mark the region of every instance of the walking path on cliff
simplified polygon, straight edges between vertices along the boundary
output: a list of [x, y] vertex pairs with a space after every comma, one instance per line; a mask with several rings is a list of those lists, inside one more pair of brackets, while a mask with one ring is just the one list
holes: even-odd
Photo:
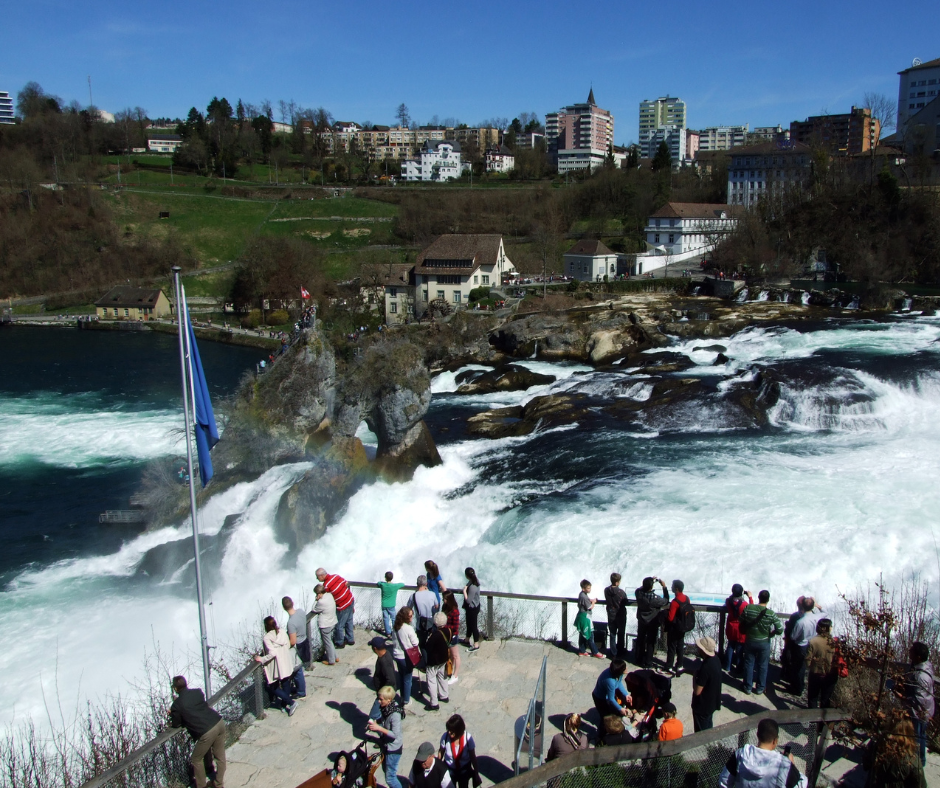
[[[584, 658], [546, 642], [511, 639], [485, 642], [473, 656], [462, 650], [459, 682], [450, 685], [450, 704], [441, 704], [441, 711], [426, 711], [422, 702], [414, 698], [403, 724], [404, 750], [399, 770], [406, 777], [419, 745], [428, 740], [437, 747], [448, 716], [460, 712], [475, 740], [484, 786], [499, 782], [513, 775], [515, 724], [526, 712], [538, 678], [543, 655], [548, 655], [546, 710], [548, 717], [544, 751], [569, 712], [588, 712], [586, 728], [591, 736], [595, 717], [591, 693], [600, 672], [610, 663], [606, 660]], [[337, 651], [340, 663], [330, 667], [317, 662], [307, 676], [307, 699], [301, 702], [293, 717], [269, 708], [266, 720], [255, 722], [228, 751], [227, 787], [262, 786], [269, 788], [293, 788], [329, 765], [336, 752], [352, 749], [363, 736], [375, 694], [371, 683], [375, 657], [367, 642], [375, 633], [357, 630], [357, 645]], [[713, 717], [716, 726], [765, 709], [803, 707], [789, 695], [775, 695], [772, 686], [764, 696], [744, 696], [739, 680], [724, 685], [721, 710]], [[832, 744], [822, 773], [833, 781], [856, 767], [861, 755]], [[673, 680], [673, 699], [688, 736], [693, 730], [691, 714], [692, 679], [690, 674]], [[940, 761], [932, 756], [928, 766], [928, 784], [940, 785]], [[855, 785], [861, 769], [856, 769], [843, 785]], [[415, 685], [423, 690], [423, 673], [415, 672]], [[385, 785], [381, 771], [376, 777]]]

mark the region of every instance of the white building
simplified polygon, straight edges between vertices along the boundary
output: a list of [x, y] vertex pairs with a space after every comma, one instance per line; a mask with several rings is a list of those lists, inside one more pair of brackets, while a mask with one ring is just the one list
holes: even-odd
[[154, 135], [148, 139], [148, 149], [151, 152], [164, 153], [174, 153], [182, 143], [182, 138], [178, 135]]
[[14, 124], [14, 105], [9, 93], [5, 91], [0, 91], [0, 124]]
[[738, 206], [723, 204], [706, 204], [669, 202], [650, 216], [645, 230], [647, 243], [652, 251], [674, 258], [685, 259], [712, 251], [722, 237], [732, 232], [743, 209]]
[[502, 146], [498, 149], [494, 150], [488, 150], [486, 153], [486, 172], [507, 173], [514, 169], [514, 155], [506, 146]]
[[444, 141], [438, 142], [427, 140], [422, 147], [419, 159], [406, 159], [401, 162], [401, 176], [403, 180], [412, 181], [444, 181], [457, 178], [471, 167], [468, 163], [461, 163], [460, 144], [452, 141]]
[[897, 128], [897, 133], [903, 137], [905, 133], [907, 124], [911, 116], [918, 113], [936, 98], [940, 89], [940, 58], [923, 63], [918, 59], [914, 60], [911, 67], [899, 72], [899, 82]]
[[658, 142], [651, 148], [651, 139], [657, 130], [667, 126], [685, 129], [687, 125], [686, 105], [680, 98], [666, 96], [653, 100], [645, 100], [639, 104], [639, 143], [641, 150], [641, 158], [654, 158]]
[[583, 281], [603, 281], [605, 276], [613, 279], [617, 273], [618, 255], [601, 242], [597, 240], [580, 240], [564, 255], [564, 275]]
[[699, 131], [699, 151], [729, 150], [733, 147], [744, 146], [747, 140], [749, 124], [744, 125], [709, 127]]
[[812, 170], [812, 152], [809, 146], [799, 142], [781, 140], [777, 142], [766, 142], [733, 149], [728, 170], [727, 200], [730, 204], [750, 207], [768, 195], [790, 189], [802, 189], [807, 182]]
[[677, 126], [665, 126], [657, 129], [647, 138], [647, 153], [641, 152], [641, 156], [651, 159], [655, 157], [661, 143], [665, 142], [669, 148], [671, 158], [673, 166], [681, 165], [687, 157], [687, 136], [685, 128]]
[[442, 235], [419, 254], [414, 269], [415, 297], [415, 313], [419, 316], [424, 314], [430, 301], [440, 300], [454, 308], [461, 308], [467, 304], [471, 289], [483, 286], [496, 286], [516, 273], [516, 269], [506, 255], [501, 235]]

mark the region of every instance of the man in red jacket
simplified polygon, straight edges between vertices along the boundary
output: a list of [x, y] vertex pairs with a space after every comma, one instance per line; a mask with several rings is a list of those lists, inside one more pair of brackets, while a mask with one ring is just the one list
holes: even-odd
[[683, 672], [684, 659], [685, 631], [681, 626], [684, 611], [690, 604], [689, 598], [683, 593], [684, 589], [683, 581], [675, 579], [671, 586], [674, 596], [668, 610], [665, 627], [667, 639], [667, 656], [665, 668], [665, 672], [678, 676]]
[[333, 637], [335, 647], [342, 650], [347, 644], [351, 646], [355, 645], [354, 626], [354, 598], [346, 580], [337, 574], [328, 574], [324, 568], [317, 568], [316, 573], [317, 580], [324, 585], [326, 591], [331, 593], [336, 603], [337, 621]]

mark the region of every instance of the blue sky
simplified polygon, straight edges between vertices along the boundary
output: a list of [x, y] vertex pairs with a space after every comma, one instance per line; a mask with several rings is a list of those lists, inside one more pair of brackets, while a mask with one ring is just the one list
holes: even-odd
[[88, 102], [87, 75], [92, 77], [94, 104], [110, 112], [140, 104], [153, 116], [184, 117], [192, 105], [203, 110], [213, 96], [250, 101], [292, 99], [306, 107], [325, 106], [337, 119], [393, 124], [397, 106], [405, 101], [417, 122], [453, 116], [467, 123], [529, 111], [541, 115], [586, 98], [592, 84], [598, 104], [614, 113], [617, 145], [637, 139], [638, 101], [668, 94], [687, 101], [690, 128], [721, 124], [782, 125], [822, 111], [845, 112], [869, 90], [897, 98], [898, 73], [914, 59], [940, 58], [940, 12], [936, 1], [913, 0], [897, 7], [873, 2], [776, 2], [572, 3], [461, 4], [375, 2], [206, 2], [173, 0], [150, 3], [98, 1], [23, 0], [4, 4], [0, 58], [0, 89], [16, 93], [30, 79], [68, 101]]

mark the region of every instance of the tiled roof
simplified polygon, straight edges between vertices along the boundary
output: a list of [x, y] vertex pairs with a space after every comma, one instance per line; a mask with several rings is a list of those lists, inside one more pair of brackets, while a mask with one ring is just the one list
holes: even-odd
[[440, 236], [418, 255], [415, 268], [416, 273], [471, 273], [477, 266], [497, 263], [501, 239], [500, 234], [449, 234]]
[[409, 264], [393, 264], [385, 271], [380, 284], [387, 286], [407, 286], [413, 283], [413, 267]]
[[564, 254], [569, 255], [580, 255], [599, 256], [616, 254], [600, 241], [595, 239], [583, 239], [579, 241], [570, 249]]
[[710, 219], [719, 218], [723, 211], [729, 218], [733, 218], [742, 212], [742, 206], [722, 204], [690, 203], [669, 202], [652, 214], [650, 218], [695, 218]]
[[111, 290], [95, 303], [96, 306], [107, 307], [136, 308], [141, 307], [154, 307], [161, 293], [161, 289], [148, 289], [129, 286], [118, 286]]

